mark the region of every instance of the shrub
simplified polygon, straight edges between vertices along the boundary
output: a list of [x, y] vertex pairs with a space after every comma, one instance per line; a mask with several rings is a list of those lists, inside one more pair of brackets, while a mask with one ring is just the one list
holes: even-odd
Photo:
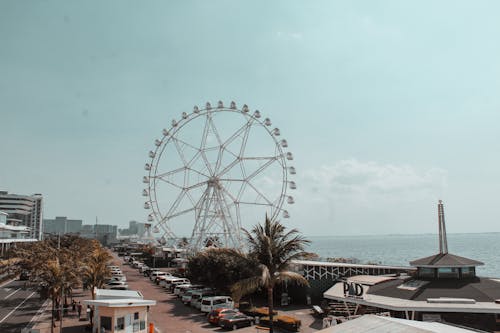
[[[273, 326], [275, 326], [289, 331], [296, 332], [298, 331], [301, 325], [301, 321], [300, 320], [290, 316], [280, 315], [273, 317]], [[260, 318], [260, 324], [265, 326], [269, 326], [270, 324], [270, 318], [268, 316]]]
[[280, 315], [275, 317], [275, 318], [277, 322], [277, 326], [284, 329], [295, 332], [298, 331], [301, 325], [301, 321], [300, 320], [290, 316]]
[[[258, 317], [269, 316], [269, 308], [267, 307], [261, 307], [257, 308], [253, 307], [244, 311], [243, 312], [248, 315], [253, 317], [257, 316]], [[277, 315], [279, 313], [275, 310], [273, 310], [273, 315]], [[242, 310], [241, 308], [240, 306], [240, 310]]]

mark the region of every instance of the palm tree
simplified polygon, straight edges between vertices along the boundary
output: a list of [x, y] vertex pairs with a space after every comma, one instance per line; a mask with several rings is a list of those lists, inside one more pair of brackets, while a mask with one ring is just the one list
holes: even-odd
[[107, 250], [99, 246], [97, 246], [87, 260], [86, 264], [83, 268], [83, 281], [87, 287], [91, 288], [92, 300], [95, 296], [94, 288], [102, 288], [107, 281], [110, 277], [111, 273], [107, 265], [112, 258], [112, 257]]
[[300, 285], [308, 285], [307, 281], [302, 275], [288, 270], [292, 260], [301, 258], [305, 254], [304, 247], [310, 242], [302, 237], [296, 228], [287, 232], [282, 224], [277, 221], [270, 221], [266, 214], [265, 225], [257, 225], [249, 232], [243, 228], [250, 246], [250, 255], [255, 257], [260, 262], [258, 275], [242, 280], [234, 284], [231, 289], [233, 294], [237, 300], [246, 294], [253, 292], [259, 288], [265, 288], [267, 292], [270, 322], [270, 333], [273, 333], [273, 291], [275, 286], [280, 283], [287, 281], [294, 282]]

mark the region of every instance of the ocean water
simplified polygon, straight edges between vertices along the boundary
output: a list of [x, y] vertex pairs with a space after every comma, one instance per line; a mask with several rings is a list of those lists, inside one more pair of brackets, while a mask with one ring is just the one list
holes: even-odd
[[[305, 236], [312, 242], [305, 251], [317, 253], [321, 258], [356, 258], [361, 263], [373, 262], [386, 265], [409, 266], [410, 261], [439, 253], [438, 235], [434, 234], [421, 234], [419, 235], [385, 235], [363, 236]], [[476, 268], [477, 275], [485, 277], [500, 277], [500, 233], [468, 233], [466, 234], [448, 234], [448, 252], [457, 255], [483, 262], [485, 264]]]

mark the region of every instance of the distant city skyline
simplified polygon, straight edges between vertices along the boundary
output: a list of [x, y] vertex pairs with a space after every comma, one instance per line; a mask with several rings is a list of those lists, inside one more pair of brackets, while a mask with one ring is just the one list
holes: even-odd
[[[147, 154], [165, 126], [199, 104], [235, 101], [240, 108], [244, 104], [272, 119], [295, 156], [296, 178], [295, 203], [289, 210], [291, 218], [282, 221], [309, 236], [437, 233], [437, 201], [443, 199], [448, 233], [481, 232], [500, 232], [500, 212], [497, 199], [500, 188], [500, 52], [499, 1], [441, 1], [363, 1], [349, 2], [327, 1], [256, 1], [198, 1], [137, 3], [130, 1], [6, 1], [0, 2], [0, 106], [0, 190], [27, 195], [42, 193], [44, 200], [44, 217], [68, 216], [93, 225], [97, 216], [100, 223], [126, 227], [130, 221], [146, 222], [142, 180]], [[263, 220], [257, 221], [246, 221], [244, 227], [249, 228]]]

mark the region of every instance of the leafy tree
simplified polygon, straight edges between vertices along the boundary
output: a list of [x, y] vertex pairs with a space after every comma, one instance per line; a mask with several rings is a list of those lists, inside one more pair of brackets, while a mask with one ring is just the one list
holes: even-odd
[[112, 275], [107, 265], [111, 261], [112, 257], [107, 250], [99, 246], [96, 246], [86, 261], [86, 265], [83, 268], [82, 276], [84, 285], [90, 288], [92, 297], [92, 299], [95, 299], [95, 292], [94, 288], [102, 288]]
[[230, 288], [238, 300], [243, 295], [253, 292], [259, 288], [265, 288], [267, 292], [270, 322], [270, 333], [273, 333], [273, 291], [275, 286], [280, 283], [287, 281], [294, 282], [301, 285], [308, 285], [307, 281], [302, 275], [288, 270], [290, 262], [295, 259], [303, 258], [305, 254], [304, 247], [310, 242], [299, 234], [298, 229], [293, 229], [287, 232], [285, 226], [277, 221], [272, 221], [266, 216], [264, 225], [257, 225], [249, 232], [243, 229], [250, 246], [250, 251], [249, 255], [255, 258], [259, 263], [257, 273], [250, 277], [237, 282]]
[[189, 258], [188, 265], [188, 275], [191, 279], [212, 287], [222, 290], [229, 291], [228, 287], [238, 281], [252, 276], [257, 268], [258, 264], [254, 259], [235, 249], [219, 248], [210, 248], [204, 250]]

